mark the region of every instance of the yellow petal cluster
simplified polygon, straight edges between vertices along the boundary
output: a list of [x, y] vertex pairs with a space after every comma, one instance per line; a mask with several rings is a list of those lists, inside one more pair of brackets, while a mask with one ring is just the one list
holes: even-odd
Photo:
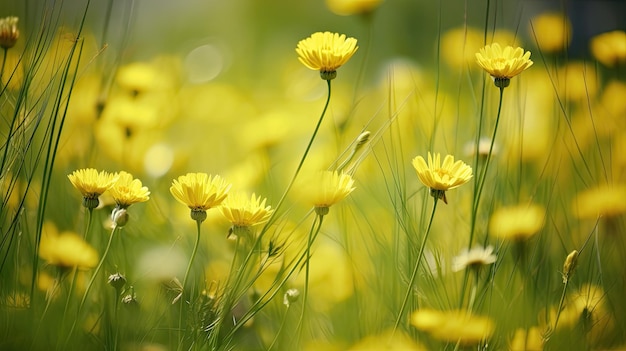
[[523, 240], [534, 235], [542, 229], [545, 219], [545, 209], [541, 206], [532, 204], [530, 205], [522, 205], [503, 207], [496, 210], [492, 215], [490, 219], [489, 228], [492, 235], [502, 239]]
[[192, 210], [197, 211], [205, 211], [211, 208], [219, 206], [227, 196], [231, 186], [222, 178], [219, 175], [211, 176], [205, 173], [187, 173], [174, 180], [170, 188], [170, 192], [177, 201], [187, 206]]
[[472, 177], [472, 167], [459, 160], [455, 161], [453, 155], [447, 155], [441, 164], [441, 157], [439, 153], [432, 154], [428, 152], [428, 164], [422, 156], [415, 157], [412, 161], [413, 167], [415, 168], [418, 177], [423, 184], [431, 189], [435, 190], [446, 191], [460, 186], [468, 182]]
[[611, 186], [603, 185], [580, 192], [576, 197], [572, 205], [572, 210], [578, 218], [589, 219], [596, 219], [599, 217], [614, 217], [626, 213], [626, 185], [615, 185]]
[[626, 32], [621, 30], [617, 30], [600, 34], [592, 38], [590, 44], [590, 49], [593, 57], [604, 65], [610, 67], [620, 63], [622, 64], [626, 63]]
[[72, 174], [68, 175], [68, 177], [73, 186], [80, 191], [84, 198], [96, 198], [110, 188], [117, 180], [117, 175], [103, 171], [99, 172], [92, 168], [75, 170]]
[[233, 226], [244, 227], [248, 227], [264, 223], [268, 221], [273, 211], [270, 206], [266, 206], [266, 198], [257, 197], [254, 193], [250, 197], [246, 194], [242, 192], [237, 192], [226, 197], [220, 206], [220, 210], [223, 215]]
[[[327, 80], [333, 79], [336, 70], [347, 62], [354, 54], [358, 48], [356, 39], [352, 38], [348, 38], [343, 34], [327, 32], [316, 32], [309, 37], [300, 41], [297, 45], [296, 50], [300, 62], [310, 69], [320, 71], [322, 78]], [[325, 74], [330, 74], [326, 79]]]
[[339, 202], [345, 198], [355, 189], [354, 184], [354, 180], [348, 173], [339, 173], [336, 171], [323, 171], [312, 175], [307, 179], [306, 184], [302, 184], [304, 194], [307, 202], [312, 204], [316, 208], [327, 208]]
[[490, 338], [494, 331], [494, 323], [489, 317], [472, 315], [465, 311], [456, 310], [442, 311], [431, 309], [421, 309], [412, 313], [410, 320], [411, 325], [420, 330], [427, 333], [436, 339], [456, 344], [467, 346], [478, 344]]
[[133, 204], [148, 201], [149, 199], [150, 192], [147, 187], [143, 186], [141, 181], [138, 179], [134, 179], [132, 175], [124, 171], [118, 172], [118, 179], [109, 191], [109, 192], [119, 208], [126, 208]]
[[532, 327], [527, 330], [520, 328], [516, 330], [512, 339], [509, 345], [509, 351], [543, 351], [543, 337], [539, 328], [537, 327]]
[[56, 227], [46, 224], [44, 233], [41, 238], [39, 252], [39, 256], [47, 262], [48, 264], [64, 268], [68, 268], [77, 267], [81, 269], [87, 269], [95, 267], [98, 262], [98, 255], [95, 249], [86, 242], [77, 234], [69, 232], [56, 233]]
[[484, 69], [488, 73], [495, 78], [505, 79], [509, 79], [519, 74], [534, 64], [530, 59], [530, 51], [525, 52], [521, 47], [514, 48], [510, 46], [503, 48], [497, 43], [493, 43], [484, 47], [475, 55], [478, 65]]

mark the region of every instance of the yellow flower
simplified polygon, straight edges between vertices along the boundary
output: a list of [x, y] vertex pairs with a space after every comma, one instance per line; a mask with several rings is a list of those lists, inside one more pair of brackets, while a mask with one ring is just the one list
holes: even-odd
[[460, 271], [468, 267], [478, 269], [486, 265], [491, 264], [495, 262], [497, 257], [493, 253], [494, 248], [490, 245], [485, 248], [479, 247], [475, 247], [470, 250], [466, 249], [458, 256], [454, 257], [452, 270], [455, 272]]
[[46, 230], [42, 236], [39, 251], [39, 256], [50, 264], [58, 267], [67, 268], [77, 267], [81, 269], [87, 269], [95, 267], [98, 262], [98, 255], [95, 249], [88, 244], [77, 234], [70, 232], [63, 232], [57, 235], [55, 226], [49, 225], [44, 226]]
[[523, 205], [504, 207], [497, 209], [492, 215], [490, 219], [489, 227], [491, 234], [502, 239], [523, 240], [532, 236], [541, 230], [544, 224], [545, 216], [545, 209], [538, 205]]
[[336, 78], [336, 70], [347, 62], [358, 49], [357, 40], [353, 38], [347, 38], [342, 34], [327, 32], [316, 32], [309, 37], [300, 41], [297, 46], [296, 50], [299, 61], [312, 70], [318, 70], [322, 79], [329, 80]]
[[488, 73], [495, 78], [494, 82], [498, 88], [503, 88], [508, 86], [510, 79], [519, 74], [534, 64], [530, 59], [531, 52], [526, 52], [520, 47], [514, 48], [508, 45], [503, 49], [497, 42], [484, 47], [475, 55], [478, 65], [484, 69]]
[[17, 29], [18, 17], [9, 16], [11, 17], [1, 18], [0, 21], [0, 46], [6, 50], [14, 46], [17, 41], [19, 37], [19, 30]]
[[[612, 308], [606, 300], [606, 294], [601, 287], [591, 284], [584, 284], [578, 291], [574, 292], [568, 296], [566, 303], [561, 312], [558, 321], [557, 330], [581, 328], [582, 332], [590, 343], [595, 344], [599, 342], [610, 335], [615, 325], [614, 317], [610, 310]], [[550, 320], [548, 322], [553, 325], [557, 313], [556, 309], [551, 309], [549, 316]]]
[[268, 221], [273, 211], [270, 206], [266, 206], [266, 199], [261, 199], [261, 197], [257, 197], [254, 193], [249, 198], [245, 193], [239, 192], [234, 194], [230, 194], [222, 203], [220, 207], [221, 212], [232, 225], [238, 227], [249, 227], [264, 223]]
[[219, 175], [211, 176], [205, 173], [188, 173], [179, 177], [173, 181], [170, 191], [176, 200], [190, 208], [192, 219], [202, 221], [206, 218], [206, 210], [220, 205], [228, 195], [231, 185], [225, 182]]
[[475, 52], [481, 48], [483, 43], [483, 32], [471, 27], [459, 27], [446, 31], [441, 38], [441, 54], [444, 61], [451, 67], [459, 69], [466, 69], [469, 65], [469, 63], [475, 61]]
[[458, 343], [465, 346], [476, 345], [490, 338], [494, 330], [494, 323], [489, 317], [472, 315], [465, 311], [456, 310], [446, 311], [440, 311], [429, 309], [421, 309], [412, 313], [410, 319], [410, 323], [416, 328], [429, 334], [436, 339], [452, 343]]
[[626, 32], [619, 30], [603, 33], [596, 36], [591, 39], [590, 47], [592, 55], [605, 66], [612, 67], [619, 63], [626, 64]]
[[344, 16], [356, 14], [368, 14], [374, 11], [380, 4], [383, 0], [326, 0], [326, 4], [329, 9], [335, 14]]
[[459, 160], [455, 162], [453, 155], [447, 155], [444, 160], [442, 165], [439, 152], [432, 155], [429, 151], [428, 156], [428, 165], [422, 156], [418, 156], [411, 161], [417, 173], [418, 177], [423, 184], [431, 189], [431, 196], [441, 199], [446, 203], [445, 191], [458, 187], [468, 182], [472, 177], [472, 170], [470, 166]]
[[543, 351], [543, 338], [540, 331], [538, 327], [533, 327], [527, 330], [523, 329], [517, 329], [510, 343], [509, 351]]
[[532, 25], [530, 28], [530, 36], [535, 39], [540, 50], [544, 52], [558, 52], [568, 47], [571, 40], [571, 25], [568, 19], [561, 13], [544, 13], [537, 16], [531, 20]]
[[304, 180], [300, 186], [302, 192], [305, 200], [309, 203], [313, 204], [318, 214], [324, 215], [328, 213], [328, 208], [344, 199], [355, 189], [354, 184], [354, 179], [348, 174], [335, 171], [322, 171], [311, 175]]
[[88, 208], [92, 209], [98, 206], [99, 202], [98, 197], [112, 186], [117, 180], [117, 175], [102, 171], [100, 172], [92, 168], [75, 170], [72, 174], [68, 175], [68, 177], [73, 186], [79, 190], [83, 196], [83, 205]]
[[124, 209], [135, 203], [145, 202], [149, 200], [150, 192], [147, 187], [143, 186], [141, 181], [138, 179], [133, 179], [133, 176], [126, 172], [122, 171], [118, 173], [118, 179], [114, 185], [111, 188], [109, 192], [119, 208]]
[[349, 351], [415, 351], [428, 350], [422, 345], [418, 344], [409, 336], [400, 330], [392, 331], [394, 330], [386, 330], [379, 334], [371, 335], [366, 336], [353, 346], [349, 348]]
[[596, 219], [599, 217], [605, 217], [609, 218], [617, 216], [626, 212], [626, 201], [623, 200], [626, 198], [626, 185], [605, 186], [605, 185], [586, 190], [578, 194], [576, 198], [573, 202], [572, 208], [574, 213], [578, 218], [589, 219]]

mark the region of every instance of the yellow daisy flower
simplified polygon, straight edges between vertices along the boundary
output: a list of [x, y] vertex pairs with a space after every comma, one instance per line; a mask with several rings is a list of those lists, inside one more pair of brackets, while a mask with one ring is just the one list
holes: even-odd
[[6, 50], [14, 46], [17, 41], [19, 37], [19, 30], [17, 29], [18, 17], [9, 16], [11, 17], [1, 18], [0, 21], [0, 47]]
[[201, 221], [206, 220], [206, 210], [220, 205], [228, 195], [231, 185], [227, 183], [219, 175], [211, 176], [205, 173], [188, 173], [179, 177], [173, 181], [170, 191], [176, 200], [190, 208], [192, 220]]
[[80, 191], [83, 196], [83, 206], [92, 209], [97, 207], [99, 203], [98, 197], [112, 186], [117, 180], [117, 175], [102, 171], [100, 172], [92, 168], [75, 170], [72, 174], [68, 175], [68, 177], [73, 186]]
[[481, 67], [494, 78], [494, 82], [497, 87], [503, 88], [509, 85], [511, 78], [521, 73], [534, 64], [530, 59], [530, 51], [525, 52], [522, 48], [518, 47], [514, 48], [507, 45], [504, 49], [497, 43], [484, 46], [475, 56], [478, 64]]
[[443, 164], [441, 164], [439, 152], [432, 155], [429, 151], [428, 156], [428, 165], [422, 156], [418, 156], [411, 161], [417, 173], [418, 177], [423, 184], [431, 189], [431, 196], [441, 199], [447, 204], [447, 200], [445, 195], [445, 191], [458, 187], [468, 182], [472, 177], [472, 167], [459, 160], [455, 161], [453, 156], [447, 155], [444, 159]]
[[342, 34], [327, 32], [316, 32], [309, 37], [300, 41], [297, 45], [296, 51], [299, 61], [312, 70], [318, 70], [322, 79], [327, 80], [333, 80], [336, 76], [336, 70], [347, 62], [358, 49], [357, 40], [353, 38], [347, 38]]
[[592, 55], [600, 62], [604, 65], [610, 67], [614, 66], [619, 63], [626, 64], [626, 32], [619, 30], [603, 33], [596, 36], [591, 39], [590, 48]]
[[311, 173], [300, 180], [297, 188], [299, 192], [302, 202], [308, 205], [312, 203], [317, 214], [326, 215], [329, 207], [339, 202], [345, 198], [355, 189], [354, 184], [354, 180], [349, 174], [335, 171], [322, 171]]
[[138, 179], [134, 179], [132, 175], [126, 172], [122, 171], [118, 173], [118, 179], [109, 191], [109, 192], [116, 203], [118, 208], [124, 209], [135, 203], [145, 202], [149, 200], [150, 192], [147, 187], [143, 186], [141, 181]]
[[577, 217], [583, 219], [596, 219], [599, 217], [611, 218], [626, 213], [626, 201], [623, 200], [626, 198], [626, 185], [603, 185], [588, 189], [579, 193], [576, 197], [572, 204], [572, 210]]
[[268, 221], [273, 211], [270, 206], [266, 206], [266, 199], [261, 199], [261, 197], [257, 197], [254, 193], [249, 198], [244, 192], [240, 192], [233, 194], [231, 194], [221, 203], [220, 210], [224, 217], [236, 227], [249, 227], [264, 223]]
[[532, 327], [527, 330], [520, 328], [516, 330], [513, 337], [510, 342], [509, 349], [511, 351], [543, 351], [543, 337], [539, 328], [537, 327]]
[[528, 238], [534, 235], [542, 229], [545, 219], [545, 210], [542, 206], [530, 204], [532, 205], [523, 205], [504, 207], [497, 209], [490, 218], [489, 227], [491, 234], [502, 239], [510, 239], [520, 241]]
[[472, 315], [465, 311], [456, 310], [446, 311], [441, 311], [430, 309], [421, 309], [412, 313], [410, 320], [411, 325], [418, 329], [427, 333], [436, 339], [465, 346], [476, 345], [490, 338], [494, 331], [494, 323], [489, 317]]

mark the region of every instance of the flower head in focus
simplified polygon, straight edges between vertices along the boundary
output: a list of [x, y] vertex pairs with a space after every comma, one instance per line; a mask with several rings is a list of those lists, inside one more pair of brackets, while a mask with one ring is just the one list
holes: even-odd
[[270, 206], [266, 206], [266, 199], [262, 199], [253, 193], [250, 198], [248, 195], [242, 192], [237, 192], [226, 197], [220, 206], [220, 210], [224, 217], [236, 227], [249, 227], [264, 223], [268, 221], [273, 211]]
[[444, 160], [442, 165], [439, 152], [432, 155], [429, 151], [428, 156], [428, 164], [422, 156], [418, 156], [411, 161], [415, 169], [418, 177], [423, 184], [431, 189], [431, 195], [438, 199], [442, 199], [447, 205], [447, 200], [445, 195], [445, 191], [458, 187], [468, 182], [472, 177], [472, 170], [470, 166], [459, 160], [455, 161], [453, 155], [447, 155]]
[[231, 185], [218, 175], [210, 176], [205, 173], [187, 173], [174, 180], [170, 188], [170, 192], [176, 200], [190, 208], [192, 220], [203, 221], [206, 219], [206, 211], [220, 205], [228, 195]]
[[545, 218], [545, 209], [538, 205], [523, 205], [503, 207], [496, 210], [491, 216], [489, 224], [489, 229], [493, 235], [502, 239], [508, 239], [516, 241], [522, 241], [533, 236], [541, 230], [544, 224]]
[[493, 77], [495, 85], [499, 88], [503, 88], [509, 85], [511, 78], [521, 73], [534, 64], [530, 59], [531, 52], [525, 51], [520, 47], [514, 48], [510, 46], [503, 48], [497, 43], [484, 46], [476, 55], [477, 64]]
[[124, 171], [118, 172], [118, 179], [111, 188], [109, 192], [116, 203], [118, 208], [125, 209], [131, 205], [137, 203], [149, 201], [150, 192], [147, 187], [143, 186], [141, 181], [138, 179], [134, 179], [132, 175]]
[[68, 175], [68, 177], [73, 186], [80, 191], [83, 196], [83, 205], [90, 209], [96, 208], [99, 203], [98, 197], [107, 190], [110, 189], [117, 180], [117, 175], [102, 171], [100, 172], [92, 168], [75, 170], [72, 174]]
[[436, 339], [466, 346], [476, 345], [490, 338], [494, 331], [494, 323], [489, 317], [472, 315], [466, 311], [455, 310], [447, 311], [441, 311], [425, 308], [413, 312], [410, 318], [410, 323], [416, 328], [427, 333]]
[[17, 41], [19, 37], [19, 30], [17, 29], [18, 17], [11, 16], [4, 18], [0, 18], [0, 47], [6, 50], [14, 46]]
[[456, 272], [460, 271], [466, 268], [470, 268], [478, 270], [484, 266], [491, 264], [495, 262], [497, 257], [493, 253], [494, 248], [491, 245], [484, 248], [480, 247], [475, 247], [471, 249], [466, 249], [460, 254], [453, 259], [453, 265], [452, 270]]
[[606, 66], [611, 67], [621, 63], [622, 64], [626, 63], [626, 32], [619, 30], [603, 33], [596, 36], [591, 39], [590, 48], [592, 54], [594, 58]]
[[300, 41], [297, 45], [296, 51], [299, 61], [312, 70], [318, 70], [322, 79], [327, 80], [331, 80], [335, 78], [337, 69], [346, 63], [354, 54], [358, 48], [356, 39], [352, 38], [348, 38], [343, 34], [327, 32], [316, 32], [309, 37]]

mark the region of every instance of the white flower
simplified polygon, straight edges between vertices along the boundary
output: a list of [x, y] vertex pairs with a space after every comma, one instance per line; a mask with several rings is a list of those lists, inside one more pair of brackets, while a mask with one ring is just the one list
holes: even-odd
[[480, 268], [482, 266], [494, 263], [497, 257], [493, 253], [494, 247], [490, 245], [485, 248], [479, 247], [475, 247], [469, 250], [465, 249], [457, 256], [453, 258], [452, 270], [456, 272], [460, 271], [468, 267], [476, 268]]

